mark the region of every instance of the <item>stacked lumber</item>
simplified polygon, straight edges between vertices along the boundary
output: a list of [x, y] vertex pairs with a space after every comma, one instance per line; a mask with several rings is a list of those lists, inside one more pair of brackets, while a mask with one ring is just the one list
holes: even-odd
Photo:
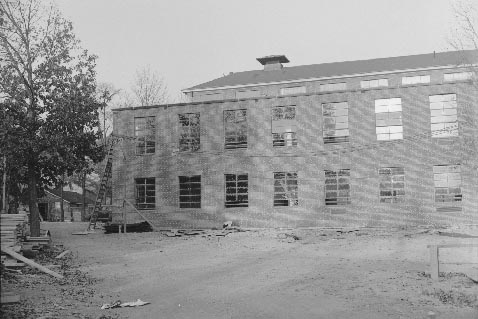
[[10, 248], [14, 250], [19, 250], [21, 246], [21, 243], [24, 239], [26, 235], [27, 230], [28, 218], [27, 214], [0, 214], [0, 232], [1, 246], [4, 247]]
[[[151, 226], [146, 222], [142, 222], [138, 223], [128, 224], [126, 226], [126, 231], [127, 233], [134, 232], [150, 232], [153, 230]], [[108, 234], [113, 233], [124, 232], [124, 224], [115, 224], [111, 223], [113, 224], [108, 224], [104, 226], [105, 233]]]

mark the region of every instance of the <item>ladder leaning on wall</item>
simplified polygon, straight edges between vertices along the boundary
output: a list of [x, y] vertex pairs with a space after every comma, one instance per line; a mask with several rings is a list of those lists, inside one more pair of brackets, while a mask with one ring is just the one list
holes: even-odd
[[[128, 136], [120, 135], [113, 135], [112, 133], [107, 155], [106, 156], [106, 162], [102, 177], [100, 183], [100, 187], [98, 191], [93, 212], [90, 218], [89, 224], [87, 230], [77, 234], [85, 234], [89, 232], [93, 229], [95, 229], [98, 218], [99, 213], [101, 213], [103, 207], [102, 203], [106, 195], [107, 187], [108, 183], [112, 176], [113, 152], [114, 154], [115, 145], [119, 142], [125, 140], [136, 140], [136, 138]], [[147, 222], [149, 223], [154, 231], [155, 227], [151, 221], [146, 218], [142, 213], [137, 210], [135, 206], [124, 198], [122, 203], [123, 207], [127, 204]]]
[[115, 138], [110, 143], [108, 152], [106, 156], [106, 162], [102, 177], [100, 183], [100, 187], [96, 197], [94, 209], [92, 214], [90, 218], [89, 224], [87, 230], [88, 231], [95, 228], [98, 218], [99, 213], [102, 211], [102, 203], [106, 195], [107, 187], [109, 181], [112, 176], [112, 167], [114, 147], [117, 141]]

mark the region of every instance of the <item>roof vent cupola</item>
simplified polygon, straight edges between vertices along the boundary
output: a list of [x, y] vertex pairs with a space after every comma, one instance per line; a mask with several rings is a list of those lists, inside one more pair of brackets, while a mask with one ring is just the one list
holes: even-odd
[[260, 57], [262, 58], [257, 58], [257, 62], [258, 60], [263, 66], [264, 64], [264, 71], [279, 70], [283, 68], [282, 62], [283, 63], [288, 63], [289, 61], [285, 55], [269, 55], [271, 56]]

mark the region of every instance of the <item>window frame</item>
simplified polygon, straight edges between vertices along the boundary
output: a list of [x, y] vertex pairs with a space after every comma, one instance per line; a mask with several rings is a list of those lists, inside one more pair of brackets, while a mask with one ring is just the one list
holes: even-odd
[[379, 78], [381, 79], [376, 79], [362, 80], [360, 83], [360, 87], [363, 89], [369, 89], [383, 87], [388, 87], [389, 85], [389, 83], [388, 78]]
[[[321, 104], [322, 108], [322, 117], [323, 121], [322, 134], [322, 139], [324, 144], [333, 144], [349, 142], [350, 135], [349, 120], [349, 110], [348, 101], [344, 101], [342, 102], [330, 102]], [[346, 112], [340, 111], [339, 115], [337, 111], [337, 106], [342, 104], [346, 104]], [[325, 127], [329, 124], [333, 124], [331, 123], [335, 124], [335, 128], [333, 130]], [[336, 134], [341, 131], [346, 131], [348, 135], [338, 135]], [[346, 116], [346, 122], [344, 121], [337, 122], [338, 119], [344, 119]], [[344, 127], [337, 129], [337, 123]], [[332, 110], [331, 106], [334, 106], [334, 109]], [[329, 106], [331, 108], [326, 110]]]
[[[272, 137], [273, 147], [297, 147], [297, 123], [296, 119], [297, 115], [296, 105], [288, 105], [286, 106], [273, 106], [271, 109], [271, 123]], [[283, 125], [291, 128], [284, 128], [289, 131], [282, 131], [276, 130], [277, 126], [282, 127]], [[291, 118], [291, 114], [293, 114], [293, 118]]]
[[[247, 113], [247, 109], [234, 109], [230, 110], [224, 110], [223, 113], [224, 135], [224, 147], [226, 150], [239, 149], [247, 149], [248, 145], [248, 132]], [[234, 112], [234, 122], [228, 122], [228, 117], [227, 119], [226, 114]], [[228, 134], [228, 123], [234, 128], [233, 130], [235, 134]], [[237, 117], [237, 113], [238, 115], [240, 111], [243, 115], [244, 120], [238, 122]], [[232, 143], [227, 141], [231, 136], [235, 139]], [[245, 135], [241, 135], [241, 132], [245, 132]], [[237, 124], [242, 122], [244, 124]], [[240, 140], [242, 136], [243, 141]]]
[[464, 71], [462, 72], [458, 72], [444, 73], [443, 76], [444, 82], [454, 82], [465, 81], [469, 81], [473, 79], [473, 72], [468, 71]]
[[[324, 200], [325, 206], [345, 206], [351, 204], [351, 169], [339, 169], [337, 170], [324, 170]], [[335, 192], [335, 196], [328, 196], [334, 192]], [[334, 190], [330, 187], [335, 185]], [[340, 178], [345, 179], [345, 181], [341, 181]], [[345, 188], [344, 185], [349, 185]], [[342, 194], [347, 193], [347, 196]]]
[[279, 93], [281, 95], [286, 95], [303, 94], [307, 93], [307, 89], [306, 86], [302, 85], [298, 85], [296, 86], [286, 87], [280, 88]]
[[319, 92], [326, 92], [343, 91], [347, 90], [347, 82], [338, 82], [334, 83], [325, 83], [319, 84]]
[[[134, 179], [135, 183], [135, 207], [139, 210], [150, 210], [156, 208], [156, 190], [155, 183], [156, 181], [154, 177], [140, 177]], [[152, 202], [147, 200], [152, 198]], [[140, 196], [142, 191], [144, 194]]]
[[[178, 144], [180, 152], [195, 152], [200, 150], [201, 143], [200, 142], [200, 115], [199, 111], [194, 113], [178, 113], [179, 127], [179, 139]], [[193, 116], [197, 118], [197, 123], [191, 126]], [[184, 132], [186, 127], [188, 132]], [[187, 121], [188, 125], [184, 125]], [[187, 141], [184, 145], [183, 141]], [[181, 119], [182, 116], [185, 119]]]
[[[249, 191], [249, 182], [248, 173], [225, 173], [224, 176], [224, 193], [225, 195], [224, 200], [224, 204], [225, 208], [248, 207]], [[228, 200], [228, 196], [232, 197], [233, 196], [235, 200]], [[242, 197], [242, 199], [239, 198]]]
[[[202, 186], [201, 175], [179, 175], [178, 178], [178, 186], [179, 194], [178, 200], [180, 209], [194, 209], [201, 208], [202, 198]], [[187, 198], [195, 200], [183, 201]]]
[[[273, 196], [273, 207], [295, 207], [299, 206], [298, 187], [299, 182], [298, 175], [298, 171], [283, 171], [281, 172], [273, 172], [274, 189]], [[282, 188], [282, 191], [278, 191], [278, 188]], [[283, 176], [283, 179], [278, 177]], [[283, 196], [282, 199], [278, 197]]]
[[[429, 95], [430, 118], [430, 122], [431, 138], [454, 138], [459, 136], [458, 109], [458, 97], [456, 93], [447, 93], [441, 94]], [[438, 100], [438, 97], [445, 97], [447, 96], [454, 96], [449, 100]], [[445, 104], [450, 104], [454, 107], [445, 107]], [[440, 121], [439, 118], [443, 118], [443, 121]], [[454, 121], [450, 121], [453, 117]], [[439, 107], [441, 103], [442, 107]]]
[[434, 192], [434, 202], [437, 204], [458, 203], [463, 201], [462, 183], [461, 164], [444, 164], [442, 165], [434, 165], [433, 168]]
[[422, 84], [426, 84], [431, 83], [431, 76], [426, 74], [422, 75], [416, 75], [406, 76], [402, 76], [402, 82], [401, 80], [402, 85], [409, 85]]
[[[377, 141], [384, 141], [403, 140], [403, 130], [402, 107], [402, 102], [400, 97], [394, 97], [396, 98], [375, 99], [375, 122]], [[389, 125], [392, 123], [396, 123], [398, 122], [401, 124]], [[386, 136], [389, 138], [382, 138]]]
[[[405, 174], [404, 167], [382, 167], [378, 169], [379, 181], [379, 199], [380, 203], [401, 203], [404, 201], [406, 193], [405, 192]], [[390, 173], [385, 173], [387, 169]], [[385, 194], [385, 192], [389, 192], [389, 195]], [[400, 184], [402, 184], [400, 188]], [[389, 186], [386, 185], [389, 184]]]
[[[134, 124], [135, 148], [135, 155], [150, 155], [155, 153], [156, 145], [156, 116], [143, 116], [141, 117], [134, 117], [133, 126]], [[138, 130], [139, 123], [136, 122], [141, 119], [145, 121], [144, 126], [144, 128], [139, 128]], [[146, 127], [151, 124], [150, 128]], [[148, 124], [148, 118], [150, 122]]]

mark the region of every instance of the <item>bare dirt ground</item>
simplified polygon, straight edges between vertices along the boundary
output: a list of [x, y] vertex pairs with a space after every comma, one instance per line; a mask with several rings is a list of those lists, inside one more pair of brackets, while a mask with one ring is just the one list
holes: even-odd
[[[73, 252], [56, 270], [66, 275], [66, 279], [58, 280], [33, 270], [21, 275], [8, 275], [8, 279], [2, 278], [2, 286], [22, 292], [24, 299], [23, 303], [2, 307], [2, 318], [288, 318], [427, 318], [428, 312], [433, 311], [437, 318], [478, 318], [478, 284], [461, 272], [478, 275], [478, 250], [474, 248], [445, 249], [440, 252], [441, 269], [444, 273], [438, 282], [431, 280], [428, 274], [429, 254], [426, 245], [442, 243], [478, 243], [478, 238], [465, 238], [442, 236], [435, 230], [423, 228], [395, 229], [326, 230], [322, 229], [280, 230], [254, 230], [229, 234], [225, 237], [201, 236], [166, 237], [164, 233], [92, 234], [85, 236], [74, 236], [70, 233], [85, 229], [87, 225], [78, 223], [44, 223], [41, 228], [51, 230], [53, 243]], [[152, 303], [141, 307], [101, 310], [100, 305], [118, 300], [124, 302], [139, 299]], [[477, 234], [478, 228], [467, 227], [445, 231], [458, 233]], [[44, 259], [41, 264], [50, 263], [52, 259]]]

